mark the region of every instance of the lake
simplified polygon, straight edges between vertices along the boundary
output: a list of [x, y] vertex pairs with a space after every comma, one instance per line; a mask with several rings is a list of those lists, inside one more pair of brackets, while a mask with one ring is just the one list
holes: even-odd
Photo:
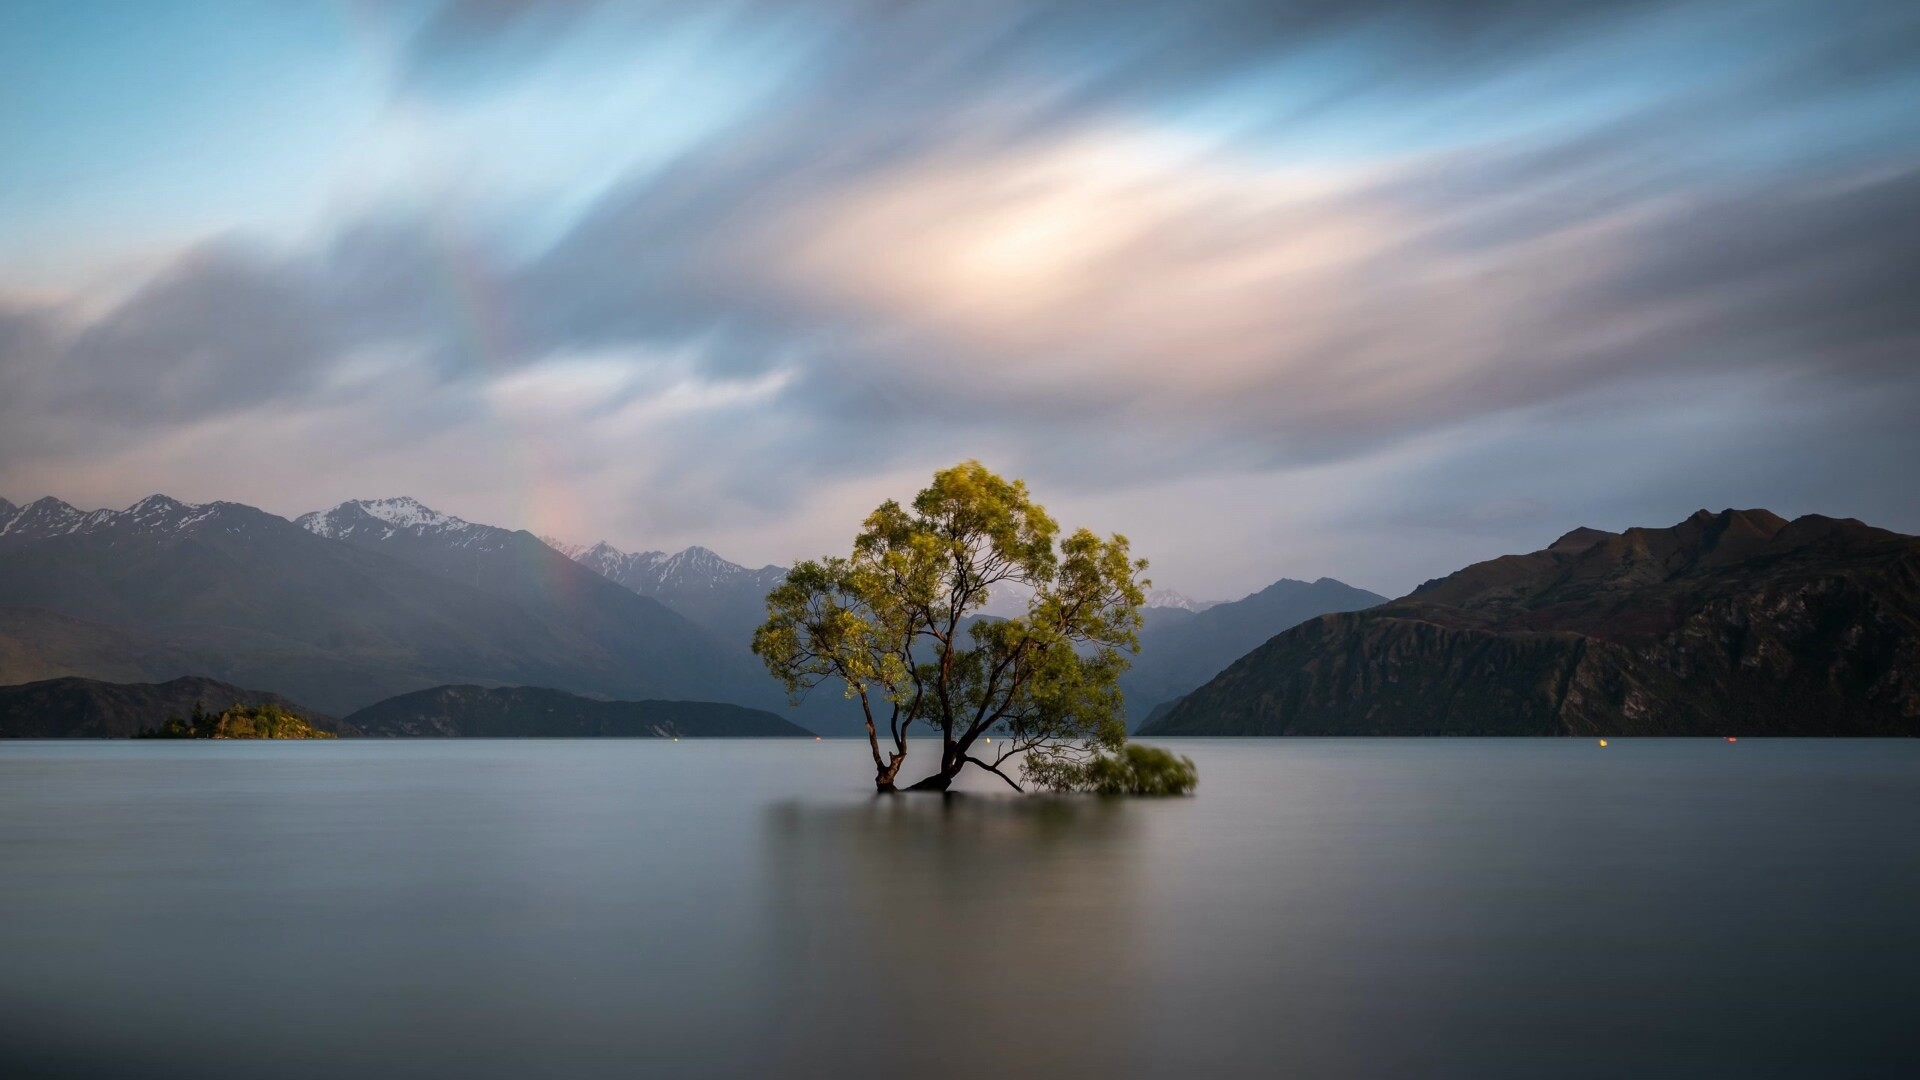
[[332, 743], [0, 743], [0, 1074], [158, 1077], [693, 1077], [704, 1076], [1317, 1077], [1920, 1076], [1914, 990], [1920, 975], [1920, 741], [1394, 740], [1169, 741], [1201, 766], [1196, 797], [1150, 802], [1003, 796], [990, 775], [959, 797], [872, 798], [865, 746], [847, 741], [343, 741]]

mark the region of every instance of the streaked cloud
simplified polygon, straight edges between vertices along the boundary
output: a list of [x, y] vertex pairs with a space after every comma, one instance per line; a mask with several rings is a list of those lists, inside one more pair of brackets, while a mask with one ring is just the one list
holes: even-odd
[[[1919, 455], [1919, 317], [1907, 296], [1920, 267], [1920, 14], [1900, 3], [1296, 4], [519, 4], [355, 5], [317, 49], [260, 32], [301, 74], [244, 104], [156, 97], [138, 158], [122, 157], [84, 98], [0, 126], [0, 148], [39, 154], [0, 197], [0, 227], [31, 237], [30, 257], [0, 266], [0, 494], [121, 504], [150, 491], [251, 500], [283, 512], [402, 490], [459, 515], [647, 548], [701, 542], [748, 561], [783, 561], [838, 542], [863, 507], [964, 455], [1028, 476], [1071, 519], [1131, 532], [1174, 588], [1230, 596], [1278, 576], [1334, 575], [1392, 592], [1474, 556], [1538, 544], [1573, 524], [1646, 524], [1729, 503], [1853, 515], [1920, 532], [1920, 500], [1882, 462]], [[259, 155], [221, 144], [299, 88], [325, 146]], [[99, 26], [24, 10], [14, 29], [31, 47], [81, 49]], [[245, 43], [170, 52], [162, 34], [138, 70], [212, 57], [212, 84], [271, 61], [219, 66]], [[152, 179], [140, 163], [210, 138], [221, 151]], [[218, 33], [221, 11], [181, 7], [176, 29]], [[183, 167], [229, 203], [178, 197]], [[265, 438], [271, 454], [230, 453], [246, 437]]]

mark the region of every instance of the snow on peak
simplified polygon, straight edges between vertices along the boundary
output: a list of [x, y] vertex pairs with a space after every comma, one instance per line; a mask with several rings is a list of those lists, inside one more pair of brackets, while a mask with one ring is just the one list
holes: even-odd
[[550, 535], [540, 534], [537, 538], [548, 547], [564, 555], [571, 560], [578, 562], [584, 561], [584, 556], [599, 547], [605, 546], [604, 542], [591, 546], [571, 543]]
[[123, 510], [102, 509], [82, 511], [55, 497], [43, 497], [24, 507], [10, 507], [9, 512], [0, 513], [0, 536], [10, 536], [16, 539], [36, 539], [67, 534], [88, 533], [109, 529], [134, 529], [151, 532], [178, 533], [209, 518], [228, 503], [188, 504], [164, 495], [156, 494], [142, 499]]
[[433, 510], [412, 497], [401, 496], [392, 498], [346, 501], [328, 510], [312, 512], [296, 519], [296, 523], [309, 531], [328, 538], [341, 538], [371, 524], [387, 537], [403, 530], [419, 534], [453, 532], [475, 527], [462, 519]]
[[419, 528], [449, 526], [462, 526], [469, 524], [458, 518], [440, 513], [428, 507], [411, 497], [403, 497], [355, 501], [351, 504], [369, 516], [398, 528]]
[[122, 512], [121, 516], [136, 524], [148, 526], [161, 526], [172, 522], [185, 514], [199, 509], [201, 507], [184, 504], [165, 495], [154, 494], [140, 500]]
[[1220, 601], [1196, 601], [1179, 592], [1169, 589], [1154, 589], [1146, 592], [1145, 607], [1175, 608], [1197, 613], [1217, 605]]
[[73, 531], [80, 527], [87, 515], [61, 500], [48, 495], [17, 509], [0, 524], [0, 536], [31, 537], [35, 538]]
[[661, 551], [626, 552], [603, 540], [590, 545], [574, 544], [551, 537], [542, 537], [543, 542], [575, 561], [618, 583], [644, 595], [717, 589], [747, 578], [756, 583], [775, 582], [785, 574], [785, 568], [773, 566], [752, 570], [728, 560], [710, 549], [696, 545], [671, 554]]
[[721, 557], [711, 550], [700, 546], [691, 546], [661, 560], [663, 570], [679, 573], [723, 573], [745, 569]]

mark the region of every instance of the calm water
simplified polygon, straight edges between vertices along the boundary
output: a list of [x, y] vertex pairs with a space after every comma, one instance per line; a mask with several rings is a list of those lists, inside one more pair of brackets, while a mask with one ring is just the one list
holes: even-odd
[[0, 744], [0, 1074], [169, 1077], [1114, 1076], [1920, 1076], [1920, 742], [1497, 741], [1297, 740], [1183, 743], [1202, 768], [1198, 797], [1167, 802], [863, 796], [864, 748], [855, 743], [602, 741]]

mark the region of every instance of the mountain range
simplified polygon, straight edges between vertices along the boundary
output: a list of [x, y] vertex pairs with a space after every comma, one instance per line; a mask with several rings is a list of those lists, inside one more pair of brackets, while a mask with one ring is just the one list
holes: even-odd
[[[21, 507], [0, 500], [0, 681], [22, 683], [68, 675], [136, 684], [205, 675], [232, 685], [265, 687], [327, 714], [343, 715], [398, 695], [448, 685], [549, 687], [602, 699], [711, 701], [771, 710], [817, 730], [855, 734], [860, 725], [839, 695], [822, 692], [791, 709], [748, 647], [753, 630], [764, 618], [764, 595], [785, 576], [783, 567], [744, 568], [705, 548], [629, 553], [608, 544], [576, 545], [442, 514], [412, 498], [352, 500], [289, 520], [234, 502], [189, 504], [156, 494], [122, 510], [80, 510], [51, 497]], [[1313, 583], [1282, 581], [1238, 602], [1212, 604], [1157, 590], [1145, 612], [1144, 651], [1125, 685], [1136, 716], [1200, 684], [1243, 652], [1310, 615], [1377, 603], [1379, 597], [1323, 578]]]
[[683, 616], [574, 563], [526, 533], [460, 522], [406, 500], [348, 503], [296, 523], [235, 502], [190, 505], [156, 495], [122, 511], [79, 511], [53, 498], [11, 510], [0, 524], [0, 660], [15, 680], [70, 675], [158, 679], [197, 673], [240, 685], [266, 687], [336, 716], [405, 691], [452, 683], [548, 685], [617, 698], [685, 698], [775, 706], [780, 696], [757, 666]]
[[[526, 707], [549, 686], [588, 703], [559, 709], [565, 725], [660, 723], [660, 708], [688, 700], [770, 709], [820, 730], [847, 733], [858, 727], [837, 695], [822, 695], [791, 711], [746, 646], [781, 567], [746, 568], [697, 546], [673, 555], [567, 544], [438, 513], [410, 498], [352, 501], [290, 521], [235, 502], [187, 504], [156, 494], [122, 510], [80, 510], [51, 497], [21, 507], [0, 499], [0, 685], [71, 677], [64, 716], [99, 717], [152, 710], [181, 676], [197, 676], [216, 697], [251, 685], [336, 716], [421, 690], [446, 695], [485, 728], [491, 686]], [[1144, 613], [1143, 650], [1121, 685], [1142, 734], [1916, 733], [1920, 719], [1920, 541], [1849, 520], [1728, 510], [1662, 529], [1574, 530], [1540, 551], [1477, 563], [1393, 601], [1330, 579], [1279, 582], [1238, 601], [1208, 604], [1157, 589]], [[616, 721], [592, 698], [647, 703], [654, 719]], [[80, 720], [78, 729], [106, 731], [119, 721]], [[150, 687], [108, 691], [92, 679]]]
[[[1324, 578], [1310, 583], [1285, 578], [1236, 602], [1197, 601], [1171, 589], [1150, 590], [1143, 610], [1142, 649], [1122, 683], [1132, 721], [1138, 724], [1154, 707], [1194, 689], [1242, 654], [1279, 632], [1321, 613], [1353, 610], [1384, 602], [1386, 597]], [[605, 542], [583, 546], [544, 536], [546, 545], [630, 589], [659, 599], [728, 641], [745, 643], [765, 617], [765, 594], [785, 578], [786, 568], [772, 565], [753, 570], [727, 561], [705, 548], [693, 547], [672, 555], [657, 551], [627, 553]], [[802, 708], [804, 721], [819, 729], [859, 733], [851, 711], [835, 695], [826, 695]], [[1025, 613], [1027, 594], [1011, 591], [994, 597], [977, 618], [1013, 617]]]
[[1378, 608], [1311, 619], [1261, 645], [1145, 724], [1146, 735], [1920, 735], [1920, 540], [1848, 520], [1811, 515], [1788, 521], [1766, 510], [1728, 510], [1702, 511], [1669, 528], [1575, 529], [1542, 550], [1474, 564]]

